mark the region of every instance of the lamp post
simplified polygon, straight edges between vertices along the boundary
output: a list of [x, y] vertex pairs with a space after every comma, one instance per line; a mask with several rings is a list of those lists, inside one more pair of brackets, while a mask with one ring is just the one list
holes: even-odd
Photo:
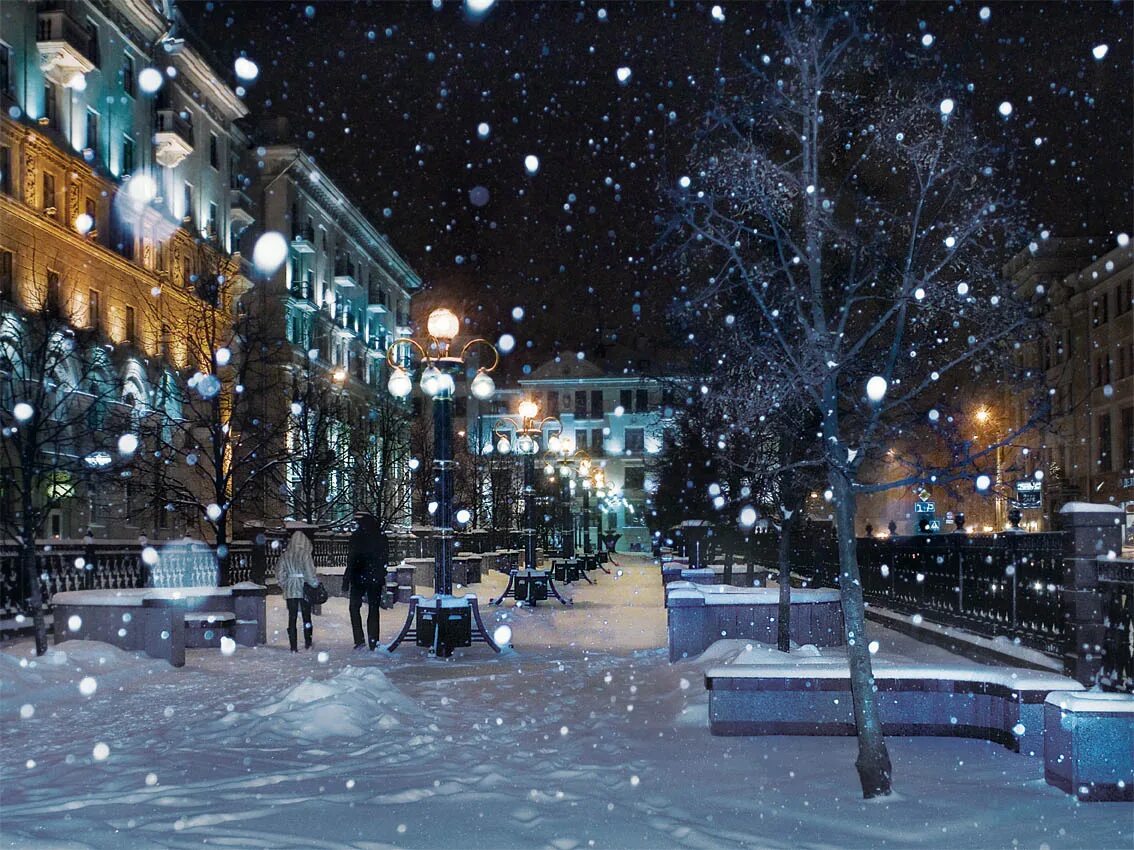
[[[387, 351], [387, 361], [391, 371], [387, 387], [392, 396], [403, 399], [412, 393], [413, 383], [409, 370], [409, 360], [415, 350], [422, 368], [419, 382], [422, 392], [433, 400], [435, 499], [437, 506], [434, 516], [434, 594], [432, 598], [413, 596], [404, 628], [387, 649], [392, 652], [405, 638], [414, 637], [417, 645], [430, 647], [435, 655], [448, 658], [456, 646], [469, 646], [474, 639], [482, 641], [498, 652], [498, 647], [483, 626], [475, 594], [455, 598], [452, 593], [453, 529], [453, 405], [456, 380], [464, 372], [466, 355], [475, 345], [483, 345], [493, 354], [492, 364], [478, 369], [469, 386], [470, 391], [477, 399], [488, 399], [495, 393], [495, 385], [489, 374], [499, 364], [499, 355], [492, 343], [480, 338], [469, 340], [457, 354], [452, 353], [453, 343], [460, 330], [460, 320], [451, 310], [440, 308], [431, 312], [427, 321], [427, 338], [424, 345], [408, 336], [394, 340]], [[408, 349], [406, 360], [399, 361], [398, 350]], [[471, 633], [473, 620], [478, 634]]]
[[548, 441], [548, 450], [552, 457], [548, 467], [558, 473], [560, 504], [561, 554], [565, 559], [573, 559], [575, 555], [575, 533], [571, 507], [572, 463], [576, 457], [586, 457], [584, 452], [574, 452], [574, 443], [569, 439], [558, 434], [551, 436]]
[[503, 416], [494, 424], [494, 435], [498, 435], [497, 450], [506, 455], [514, 449], [505, 429], [509, 424], [516, 430], [515, 451], [523, 458], [523, 474], [525, 565], [526, 569], [522, 577], [517, 570], [510, 571], [508, 587], [492, 604], [499, 604], [509, 596], [533, 605], [550, 594], [564, 604], [570, 604], [559, 593], [547, 572], [538, 570], [536, 544], [535, 456], [540, 450], [540, 440], [546, 428], [552, 427], [558, 432], [562, 427], [558, 420], [550, 417], [538, 421], [539, 407], [533, 400], [526, 399], [520, 403], [515, 417]]

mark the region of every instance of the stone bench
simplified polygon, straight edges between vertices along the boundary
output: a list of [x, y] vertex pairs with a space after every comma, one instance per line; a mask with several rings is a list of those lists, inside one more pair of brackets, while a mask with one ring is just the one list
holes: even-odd
[[[776, 644], [778, 630], [778, 589], [754, 588], [736, 588], [726, 585], [699, 585], [689, 582], [674, 582], [667, 586], [666, 602], [670, 662], [698, 655], [718, 640], [731, 638]], [[792, 589], [791, 598], [790, 637], [798, 645], [840, 646], [845, 644], [841, 603], [838, 591], [829, 589]]]
[[1046, 782], [1084, 801], [1134, 801], [1134, 694], [1059, 691], [1048, 694], [1044, 706], [1044, 754]]
[[[1061, 676], [1016, 668], [987, 668], [875, 663], [874, 672], [879, 708], [885, 735], [981, 738], [998, 743], [1014, 751], [1038, 756], [1044, 749], [1044, 701], [1050, 692], [1081, 689], [1080, 684]], [[849, 677], [845, 663], [805, 664], [734, 664], [708, 670], [704, 676], [709, 695], [709, 722], [712, 735], [765, 735], [854, 736], [856, 732]]]
[[58, 593], [53, 597], [55, 643], [73, 639], [102, 641], [126, 650], [146, 652], [149, 656], [166, 660], [176, 667], [185, 664], [185, 648], [218, 647], [222, 637], [231, 637], [236, 643], [247, 646], [267, 643], [265, 586], [245, 582], [229, 587], [145, 588], [138, 589], [73, 591]]

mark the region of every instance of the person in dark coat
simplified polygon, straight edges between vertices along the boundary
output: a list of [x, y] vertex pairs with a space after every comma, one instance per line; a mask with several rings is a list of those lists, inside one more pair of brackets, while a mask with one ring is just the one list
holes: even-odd
[[[379, 634], [379, 608], [385, 585], [388, 562], [388, 538], [376, 519], [369, 515], [358, 516], [358, 527], [350, 538], [348, 561], [343, 581], [343, 593], [349, 595], [349, 612], [356, 650], [367, 644], [372, 651], [377, 646]], [[365, 637], [361, 620], [361, 607], [364, 600], [368, 605]]]

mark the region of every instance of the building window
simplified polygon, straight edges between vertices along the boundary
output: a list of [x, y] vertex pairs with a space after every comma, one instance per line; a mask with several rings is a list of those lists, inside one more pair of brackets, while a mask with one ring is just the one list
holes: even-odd
[[96, 330], [101, 327], [101, 295], [98, 290], [90, 289], [88, 296], [88, 319], [87, 324], [89, 328]]
[[591, 416], [594, 418], [601, 418], [603, 415], [603, 392], [600, 390], [591, 390]]
[[626, 389], [620, 391], [619, 400], [619, 405], [623, 408], [624, 412], [632, 412], [633, 396], [632, 390]]
[[88, 36], [87, 57], [97, 69], [100, 65], [100, 50], [99, 27], [92, 20], [88, 19], [86, 23], [86, 28]]
[[11, 196], [12, 194], [11, 165], [12, 161], [11, 154], [11, 147], [4, 145], [0, 147], [0, 190], [3, 194]]
[[185, 182], [183, 189], [183, 204], [182, 217], [184, 222], [189, 223], [193, 222], [194, 212], [193, 208], [194, 204], [194, 190], [192, 184]]
[[627, 467], [624, 472], [623, 488], [627, 489], [644, 489], [645, 481], [645, 471], [644, 467]]
[[42, 181], [43, 187], [43, 209], [48, 215], [56, 215], [56, 200], [55, 179], [54, 175], [48, 172], [44, 172]]
[[124, 331], [126, 341], [133, 342], [137, 342], [136, 312], [134, 307], [127, 305], [125, 308], [125, 326]]
[[99, 114], [93, 110], [88, 109], [86, 116], [86, 147], [97, 153], [98, 149], [99, 125]]
[[218, 227], [218, 208], [215, 203], [209, 202], [208, 215], [206, 226], [209, 238], [214, 240], [217, 239]]
[[1108, 308], [1109, 300], [1106, 294], [1102, 294], [1097, 299], [1092, 302], [1092, 327], [1097, 327], [1108, 322]]
[[88, 237], [93, 238], [97, 235], [97, 204], [95, 200], [87, 197], [84, 202], [84, 212], [90, 218], [91, 224], [91, 228], [88, 232]]
[[135, 140], [129, 136], [123, 135], [123, 141], [121, 171], [124, 177], [132, 174], [135, 166]]
[[1121, 410], [1121, 419], [1124, 466], [1127, 469], [1134, 469], [1134, 407], [1127, 407]]
[[580, 390], [576, 390], [574, 397], [574, 414], [575, 418], [586, 418], [587, 414], [586, 405], [586, 391]]
[[625, 432], [625, 450], [630, 453], [640, 453], [644, 451], [644, 429], [640, 428], [627, 428]]
[[0, 251], [0, 300], [7, 301], [12, 301], [14, 297], [13, 256], [11, 251]]
[[547, 394], [546, 416], [558, 417], [560, 410], [559, 400], [559, 395], [558, 391], [549, 391]]
[[210, 166], [215, 169], [219, 169], [219, 141], [216, 134], [210, 132], [209, 145], [209, 158]]
[[53, 270], [47, 270], [47, 306], [49, 310], [59, 310], [62, 306], [61, 279], [59, 273]]
[[1134, 279], [1130, 279], [1119, 284], [1115, 291], [1115, 315], [1123, 315], [1132, 309], [1134, 305]]
[[130, 53], [125, 53], [123, 58], [122, 75], [122, 86], [124, 93], [132, 97], [135, 96], [135, 65], [133, 57]]
[[5, 93], [11, 92], [12, 88], [12, 72], [11, 49], [9, 45], [0, 42], [0, 92]]
[[58, 111], [58, 107], [57, 88], [53, 83], [47, 82], [44, 88], [44, 117], [50, 127], [57, 127]]
[[1098, 444], [1097, 448], [1098, 468], [1099, 472], [1110, 472], [1112, 468], [1112, 457], [1111, 446], [1112, 438], [1110, 413], [1108, 411], [1098, 415], [1098, 425], [1097, 432]]
[[639, 389], [635, 391], [635, 404], [637, 413], [646, 413], [649, 408], [649, 392], [645, 389]]

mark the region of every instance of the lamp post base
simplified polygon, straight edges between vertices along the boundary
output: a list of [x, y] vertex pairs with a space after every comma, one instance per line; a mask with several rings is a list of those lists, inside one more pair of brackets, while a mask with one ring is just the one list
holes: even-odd
[[392, 654], [405, 639], [413, 639], [417, 646], [428, 648], [435, 657], [450, 657], [455, 648], [471, 646], [475, 642], [486, 643], [494, 652], [501, 652], [500, 648], [486, 630], [480, 613], [477, 596], [472, 594], [461, 597], [439, 594], [432, 597], [411, 596], [406, 620], [400, 632], [387, 648]]
[[492, 605], [499, 605], [507, 598], [512, 598], [519, 602], [525, 602], [532, 607], [537, 607], [539, 600], [553, 597], [565, 605], [573, 604], [573, 600], [566, 599], [559, 592], [551, 575], [545, 570], [510, 570], [508, 584], [502, 594], [492, 601]]

